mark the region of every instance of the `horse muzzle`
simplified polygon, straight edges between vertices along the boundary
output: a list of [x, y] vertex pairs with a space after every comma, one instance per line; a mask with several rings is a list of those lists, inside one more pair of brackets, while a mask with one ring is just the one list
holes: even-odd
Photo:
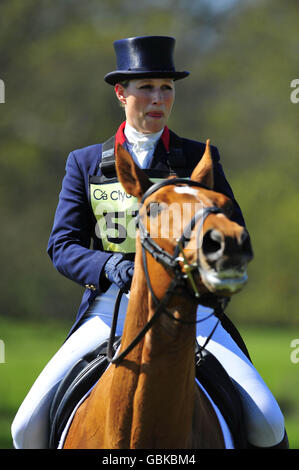
[[246, 229], [242, 228], [238, 233], [233, 236], [228, 236], [215, 229], [209, 230], [204, 234], [201, 247], [199, 248], [200, 266], [199, 270], [203, 284], [212, 292], [218, 295], [228, 296], [237, 293], [244, 287], [248, 280], [247, 271], [247, 266], [253, 257], [253, 253], [249, 235]]

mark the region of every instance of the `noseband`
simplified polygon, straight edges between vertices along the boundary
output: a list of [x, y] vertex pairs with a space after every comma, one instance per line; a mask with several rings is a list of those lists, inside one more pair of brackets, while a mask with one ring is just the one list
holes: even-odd
[[[197, 253], [197, 262], [194, 264], [189, 264], [184, 254], [184, 249], [186, 245], [190, 240], [194, 229], [198, 221], [201, 220], [200, 226], [197, 233], [198, 239], [203, 227], [204, 222], [210, 214], [224, 213], [221, 209], [215, 206], [204, 207], [195, 213], [188, 225], [185, 227], [181, 236], [178, 240], [173, 255], [172, 255], [159, 246], [151, 237], [143, 223], [140, 216], [140, 210], [136, 218], [136, 227], [139, 228], [142, 251], [143, 265], [147, 284], [152, 296], [153, 300], [157, 307], [152, 317], [128, 347], [121, 353], [115, 357], [115, 352], [113, 349], [119, 305], [123, 291], [120, 291], [116, 301], [107, 352], [108, 350], [107, 358], [109, 362], [117, 364], [137, 345], [154, 323], [162, 312], [176, 321], [187, 324], [194, 324], [205, 320], [216, 313], [218, 321], [206, 341], [202, 349], [205, 347], [218, 325], [221, 316], [228, 301], [226, 298], [217, 298], [213, 297], [212, 305], [210, 303], [212, 299], [208, 294], [200, 295], [197, 288], [193, 277], [193, 273], [196, 268], [200, 271], [199, 249]], [[189, 295], [203, 305], [213, 306], [213, 313], [200, 320], [190, 322], [175, 318], [167, 309], [167, 305], [171, 297], [175, 294], [179, 294], [178, 288], [183, 289], [184, 293], [189, 290]], [[151, 284], [148, 271], [146, 256], [146, 251], [159, 263], [167, 270], [172, 272], [174, 276], [164, 296], [161, 300], [156, 297]], [[144, 194], [141, 200], [141, 204], [144, 204], [146, 199], [151, 195], [160, 189], [166, 186], [183, 184], [192, 187], [198, 187], [204, 189], [209, 189], [201, 183], [183, 178], [172, 178], [152, 185]], [[192, 290], [188, 287], [187, 279], [191, 283]], [[182, 271], [181, 264], [183, 262], [184, 271]], [[199, 302], [204, 297], [205, 300]]]

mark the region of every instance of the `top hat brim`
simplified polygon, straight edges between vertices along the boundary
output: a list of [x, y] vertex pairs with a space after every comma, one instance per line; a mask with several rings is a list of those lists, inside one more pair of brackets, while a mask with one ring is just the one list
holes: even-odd
[[155, 71], [126, 71], [116, 70], [105, 75], [104, 79], [109, 85], [114, 85], [123, 81], [128, 80], [146, 78], [170, 78], [174, 80], [179, 80], [184, 78], [190, 75], [188, 71]]

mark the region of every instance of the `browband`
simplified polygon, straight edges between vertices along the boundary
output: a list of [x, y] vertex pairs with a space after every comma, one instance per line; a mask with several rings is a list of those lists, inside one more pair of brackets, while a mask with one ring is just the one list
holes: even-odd
[[196, 181], [190, 180], [191, 179], [179, 178], [172, 178], [159, 182], [158, 182], [152, 185], [144, 194], [140, 202], [143, 204], [146, 198], [147, 198], [152, 194], [161, 188], [165, 186], [171, 185], [184, 184], [191, 186], [199, 187], [203, 189], [210, 190], [208, 187]]

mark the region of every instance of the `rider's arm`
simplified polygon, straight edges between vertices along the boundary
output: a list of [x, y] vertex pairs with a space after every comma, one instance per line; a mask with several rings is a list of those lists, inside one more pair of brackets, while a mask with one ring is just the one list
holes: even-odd
[[76, 152], [71, 152], [67, 160], [66, 167], [66, 173], [62, 185], [52, 231], [50, 237], [47, 251], [55, 267], [60, 273], [76, 282], [82, 286], [93, 285], [97, 290], [105, 291], [110, 285], [103, 274], [104, 265], [112, 254], [99, 250], [90, 249], [91, 240], [95, 227], [95, 222], [88, 199], [88, 171], [83, 166], [79, 164], [76, 156]]

